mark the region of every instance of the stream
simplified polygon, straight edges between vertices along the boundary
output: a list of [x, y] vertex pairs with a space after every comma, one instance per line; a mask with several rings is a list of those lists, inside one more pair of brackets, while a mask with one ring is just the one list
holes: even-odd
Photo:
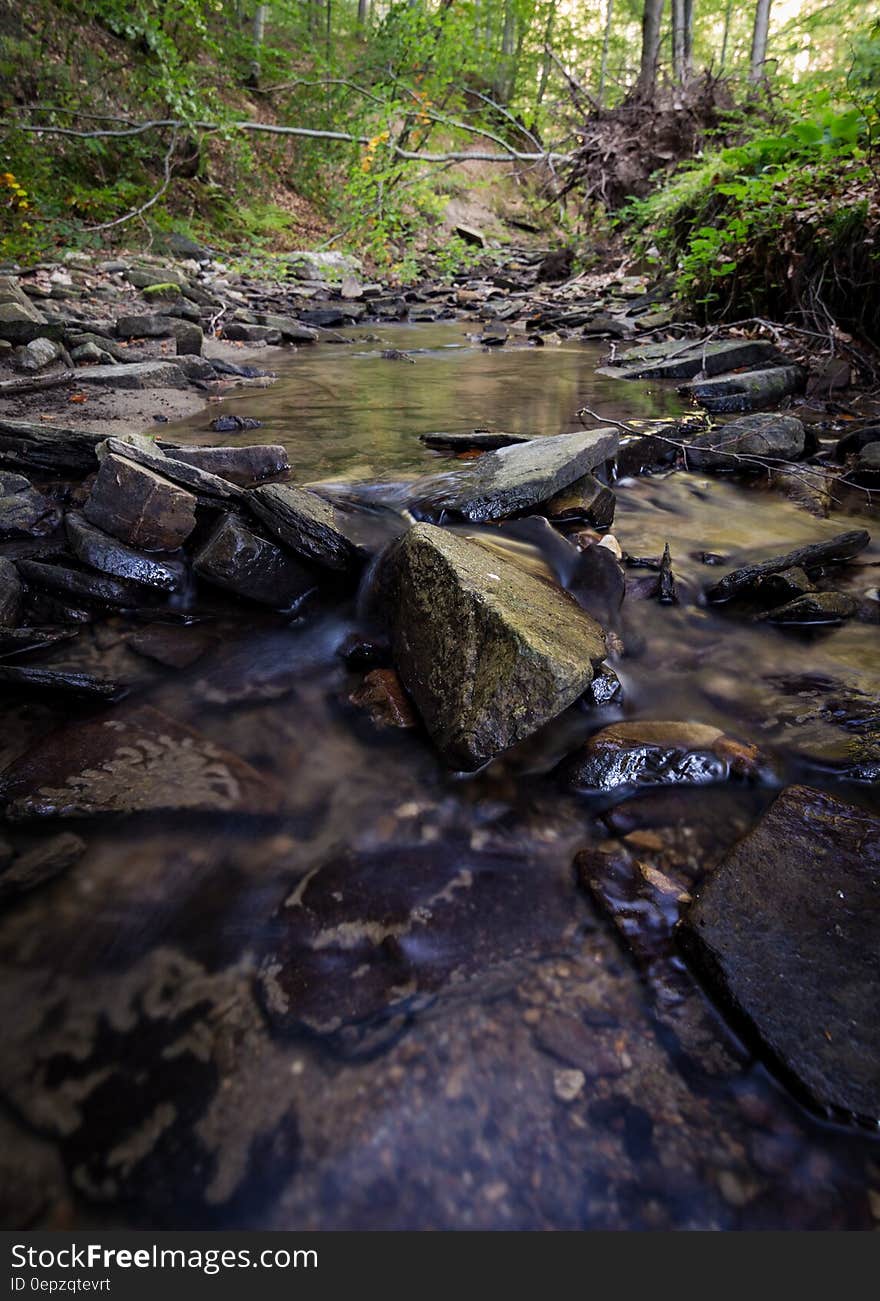
[[[619, 482], [613, 534], [630, 557], [659, 557], [668, 542], [680, 595], [674, 606], [628, 594], [615, 630], [625, 651], [613, 659], [623, 697], [591, 711], [577, 706], [475, 775], [450, 773], [421, 731], [381, 728], [347, 699], [363, 678], [336, 654], [348, 635], [370, 633], [370, 573], [354, 600], [318, 603], [293, 620], [255, 609], [247, 620], [204, 619], [205, 653], [190, 664], [153, 673], [144, 701], [242, 758], [284, 790], [284, 815], [153, 815], [76, 823], [88, 850], [72, 872], [3, 913], [0, 930], [6, 1051], [0, 1165], [18, 1173], [2, 1198], [11, 1217], [51, 1227], [164, 1224], [297, 1229], [869, 1228], [880, 1215], [880, 1151], [875, 1136], [812, 1116], [723, 1020], [687, 969], [671, 937], [678, 902], [756, 821], [784, 784], [800, 780], [878, 810], [877, 786], [843, 782], [798, 739], [807, 713], [815, 746], [835, 727], [815, 702], [828, 683], [875, 700], [880, 694], [877, 627], [856, 621], [805, 633], [736, 620], [696, 599], [719, 572], [711, 558], [742, 564], [873, 523], [857, 509], [819, 520], [763, 484], [678, 472]], [[419, 442], [419, 433], [489, 428], [532, 435], [577, 429], [580, 406], [621, 422], [678, 415], [684, 407], [673, 389], [595, 375], [605, 344], [480, 349], [459, 323], [382, 328], [369, 337], [285, 355], [273, 388], [251, 389], [159, 434], [195, 444], [283, 443], [296, 480], [397, 512], [409, 479], [457, 464]], [[771, 755], [756, 782], [650, 790], [624, 799], [571, 793], [554, 774], [559, 761], [602, 723], [623, 717], [707, 722]], [[300, 1022], [282, 1028], [272, 1016], [272, 965], [291, 941], [284, 907], [323, 869], [313, 906], [329, 919], [303, 967]], [[517, 564], [572, 585], [551, 528], [518, 524], [462, 528]], [[650, 900], [612, 878], [587, 893], [571, 866], [579, 849], [622, 846], [652, 863], [664, 884]], [[20, 701], [5, 710], [7, 754], [59, 721], [51, 706]], [[129, 662], [120, 619], [109, 618], [82, 655]], [[860, 590], [877, 585], [877, 539], [840, 580]], [[207, 422], [219, 411], [257, 417], [263, 428], [234, 436], [211, 433]], [[431, 924], [407, 929], [398, 918], [424, 908]], [[403, 989], [398, 982], [400, 951], [418, 977]], [[386, 348], [405, 350], [413, 361], [383, 359]]]

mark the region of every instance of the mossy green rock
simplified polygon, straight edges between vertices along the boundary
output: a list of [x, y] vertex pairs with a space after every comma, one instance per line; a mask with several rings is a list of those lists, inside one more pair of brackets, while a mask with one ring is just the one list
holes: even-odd
[[437, 526], [417, 524], [394, 546], [387, 575], [394, 660], [402, 679], [438, 748], [451, 763], [469, 772], [526, 737], [568, 707], [586, 690], [606, 652], [603, 629], [562, 589], [511, 564], [478, 544]]

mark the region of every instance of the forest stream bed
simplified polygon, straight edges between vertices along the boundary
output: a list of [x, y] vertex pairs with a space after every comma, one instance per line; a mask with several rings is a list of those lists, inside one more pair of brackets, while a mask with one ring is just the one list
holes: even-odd
[[[674, 928], [730, 849], [760, 824], [771, 838], [778, 823], [760, 821], [784, 790], [808, 788], [805, 817], [835, 819], [836, 800], [866, 813], [865, 864], [876, 864], [877, 776], [852, 746], [876, 744], [880, 674], [877, 622], [864, 617], [804, 628], [744, 619], [704, 600], [705, 589], [733, 568], [877, 525], [863, 494], [819, 519], [763, 482], [676, 469], [618, 481], [612, 533], [625, 556], [653, 562], [621, 568], [609, 547], [571, 545], [543, 519], [441, 523], [491, 557], [566, 588], [606, 628], [615, 678], [473, 773], [457, 772], [439, 754], [407, 701], [381, 694], [389, 656], [374, 618], [384, 579], [368, 564], [356, 589], [319, 595], [290, 616], [203, 592], [194, 608], [136, 619], [111, 613], [86, 624], [66, 653], [67, 666], [127, 684], [123, 705], [5, 695], [1, 763], [16, 773], [20, 818], [8, 832], [18, 852], [67, 836], [72, 868], [7, 906], [0, 917], [4, 1050], [0, 1076], [0, 1195], [4, 1222], [47, 1227], [202, 1225], [295, 1229], [870, 1228], [880, 1221], [880, 1153], [875, 1128], [826, 1115], [740, 1016], [705, 991], [705, 968]], [[411, 504], [412, 480], [470, 463], [424, 446], [419, 434], [484, 428], [537, 436], [575, 429], [580, 407], [621, 422], [679, 416], [684, 405], [671, 386], [596, 375], [603, 344], [480, 349], [458, 323], [379, 328], [372, 342], [318, 345], [279, 363], [277, 386], [226, 400], [222, 412], [260, 419], [263, 428], [234, 435], [235, 445], [278, 444], [288, 451], [293, 480], [368, 513], [380, 538]], [[192, 810], [40, 819], [52, 791], [103, 781], [93, 736], [121, 717], [117, 771], [149, 765], [208, 793]], [[641, 783], [584, 783], [563, 765], [603, 727], [681, 723], [669, 746], [679, 757]], [[835, 573], [835, 591], [861, 609], [876, 601], [880, 541], [875, 537]], [[217, 443], [204, 412], [159, 434], [192, 447]], [[669, 546], [676, 599], [657, 600], [658, 561]], [[45, 740], [65, 720], [71, 726], [61, 750]]]

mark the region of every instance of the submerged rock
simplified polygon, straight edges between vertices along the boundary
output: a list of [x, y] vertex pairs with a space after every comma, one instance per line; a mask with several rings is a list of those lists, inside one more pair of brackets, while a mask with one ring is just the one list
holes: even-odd
[[803, 1097], [827, 1114], [856, 1118], [875, 1126], [880, 1120], [880, 1020], [877, 1016], [880, 940], [880, 821], [866, 811], [804, 786], [786, 788], [750, 834], [740, 840], [705, 882], [683, 925], [680, 937], [714, 994], [755, 1033], [774, 1064]]
[[586, 690], [606, 652], [601, 627], [558, 587], [528, 573], [473, 542], [431, 525], [419, 524], [398, 543], [388, 559], [389, 606], [394, 660], [405, 686], [439, 749], [448, 760], [470, 771], [527, 736], [561, 712]]
[[760, 413], [745, 416], [697, 435], [687, 447], [686, 456], [688, 465], [696, 469], [711, 469], [746, 472], [760, 470], [764, 461], [795, 460], [803, 455], [805, 448], [804, 426], [798, 418], [767, 413]]
[[0, 903], [5, 903], [44, 884], [67, 870], [81, 858], [86, 849], [86, 843], [78, 836], [71, 833], [62, 833], [15, 857], [9, 865], [0, 870]]
[[675, 784], [698, 785], [727, 780], [730, 775], [753, 775], [759, 762], [756, 748], [735, 741], [716, 727], [704, 724], [644, 720], [615, 723], [593, 735], [577, 753], [563, 762], [561, 773], [565, 784], [580, 790], [611, 791], [626, 787]]
[[252, 510], [281, 541], [300, 555], [324, 567], [339, 571], [351, 571], [361, 565], [361, 553], [345, 528], [344, 516], [316, 493], [290, 484], [262, 486], [251, 491], [247, 499]]
[[162, 478], [154, 472], [122, 456], [108, 454], [103, 459], [90, 495], [84, 506], [84, 514], [89, 522], [129, 544], [149, 550], [177, 550], [194, 530], [196, 498], [184, 489]]
[[298, 604], [318, 586], [315, 575], [273, 543], [257, 535], [232, 514], [221, 519], [211, 536], [195, 557], [193, 564], [196, 573], [210, 583], [241, 596], [280, 609], [288, 609]]
[[0, 628], [14, 627], [19, 621], [21, 605], [21, 584], [18, 571], [13, 563], [5, 557], [0, 557]]
[[0, 790], [8, 818], [19, 820], [40, 817], [88, 817], [102, 814], [163, 811], [270, 813], [279, 807], [280, 793], [271, 779], [213, 741], [152, 708], [140, 707], [107, 718], [71, 724], [45, 738], [0, 774]]
[[0, 664], [0, 688], [56, 692], [92, 701], [114, 701], [125, 695], [128, 688], [122, 683], [110, 679], [102, 678], [75, 668], [49, 665], [16, 665]]
[[186, 579], [186, 567], [178, 560], [138, 551], [125, 545], [115, 538], [88, 523], [80, 513], [72, 511], [66, 515], [65, 525], [71, 548], [80, 561], [92, 568], [125, 580], [142, 584], [163, 591], [176, 591], [183, 587]]
[[445, 512], [476, 522], [502, 518], [549, 500], [561, 491], [616, 455], [618, 444], [617, 431], [605, 428], [533, 439], [522, 445], [509, 446], [487, 454], [472, 464], [445, 474], [419, 481], [414, 487], [414, 502], [419, 511], [437, 516]]
[[379, 725], [407, 729], [417, 726], [416, 715], [397, 674], [392, 668], [374, 668], [366, 674], [361, 684], [349, 697], [350, 703], [356, 707], [367, 710], [375, 723]]
[[758, 617], [766, 621], [781, 624], [832, 624], [839, 623], [853, 615], [858, 607], [858, 603], [850, 596], [843, 592], [806, 592]]
[[52, 501], [30, 486], [25, 479], [25, 487], [11, 492], [0, 493], [0, 541], [46, 536], [54, 532], [60, 523], [61, 513]]

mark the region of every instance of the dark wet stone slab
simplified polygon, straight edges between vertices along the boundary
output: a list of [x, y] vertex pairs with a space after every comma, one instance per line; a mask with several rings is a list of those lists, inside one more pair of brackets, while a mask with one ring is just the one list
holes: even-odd
[[108, 454], [102, 459], [100, 469], [83, 512], [90, 523], [131, 545], [149, 550], [177, 550], [194, 529], [196, 499], [192, 494], [125, 456]]
[[797, 786], [784, 790], [751, 833], [738, 843], [703, 885], [681, 928], [681, 939], [707, 983], [721, 1003], [749, 1025], [772, 1062], [810, 1103], [827, 1114], [856, 1118], [873, 1126], [880, 1120], [880, 1020], [876, 1011], [880, 984], [880, 821], [872, 814], [813, 789]]
[[86, 844], [80, 837], [70, 833], [61, 833], [18, 855], [0, 871], [0, 905], [41, 886], [66, 871], [78, 861], [86, 849]]
[[432, 449], [454, 451], [488, 451], [532, 441], [532, 436], [488, 430], [476, 430], [469, 432], [433, 432], [420, 435], [420, 441]]
[[726, 780], [732, 775], [751, 775], [758, 769], [758, 754], [754, 747], [734, 741], [718, 728], [708, 724], [643, 720], [614, 723], [593, 735], [578, 752], [564, 761], [559, 772], [565, 784], [584, 791], [612, 791], [632, 786], [677, 785], [702, 785]]
[[193, 566], [197, 574], [206, 581], [238, 595], [280, 609], [288, 609], [297, 605], [319, 585], [315, 573], [273, 543], [259, 536], [234, 515], [226, 515], [219, 522], [208, 540], [195, 556]]
[[0, 690], [27, 690], [56, 692], [88, 700], [109, 701], [116, 700], [126, 694], [127, 688], [123, 683], [91, 674], [72, 667], [66, 667], [0, 664]]
[[776, 359], [776, 350], [770, 342], [762, 340], [730, 339], [719, 341], [676, 341], [639, 347], [618, 355], [614, 362], [601, 368], [599, 373], [626, 379], [690, 379], [701, 373], [711, 377], [746, 366], [753, 366]]
[[501, 964], [528, 962], [549, 951], [564, 951], [584, 921], [569, 872], [528, 855], [480, 853], [463, 844], [450, 843], [396, 847], [331, 859], [307, 875], [287, 898], [272, 921], [273, 936], [261, 961], [262, 999], [271, 1021], [282, 1030], [303, 1027], [330, 1036], [347, 1025], [408, 1011], [447, 988], [449, 992]]
[[8, 817], [17, 820], [52, 816], [75, 817], [162, 810], [195, 812], [267, 814], [278, 809], [281, 794], [269, 778], [208, 738], [148, 706], [113, 713], [110, 717], [75, 723], [45, 738], [0, 775], [0, 789]]
[[857, 602], [846, 593], [824, 591], [803, 594], [759, 616], [760, 620], [787, 625], [838, 624], [855, 614], [858, 607]]
[[165, 454], [168, 458], [191, 465], [236, 485], [247, 486], [286, 472], [290, 469], [287, 450], [281, 445], [253, 445], [240, 447], [227, 447], [169, 448]]
[[610, 528], [614, 519], [616, 500], [614, 492], [590, 474], [576, 481], [550, 499], [542, 508], [553, 522], [585, 521], [597, 528], [604, 529]]
[[275, 536], [299, 555], [324, 567], [338, 571], [352, 571], [362, 566], [362, 556], [347, 527], [344, 515], [317, 494], [294, 485], [280, 484], [263, 486], [249, 492], [247, 500], [251, 509]]
[[745, 595], [754, 584], [768, 576], [795, 568], [801, 568], [809, 572], [830, 563], [841, 562], [852, 558], [867, 547], [871, 537], [866, 530], [854, 530], [839, 534], [827, 540], [807, 545], [784, 555], [751, 565], [746, 565], [731, 572], [706, 591], [710, 601], [721, 602]]
[[7, 628], [15, 626], [19, 621], [21, 606], [21, 584], [18, 572], [15, 565], [8, 559], [0, 557], [0, 628]]
[[27, 486], [22, 490], [0, 496], [0, 541], [23, 538], [44, 537], [54, 532], [58, 527], [61, 516], [57, 506], [40, 492]]
[[681, 390], [692, 395], [701, 406], [713, 413], [749, 412], [764, 406], [774, 405], [786, 397], [803, 390], [806, 379], [805, 371], [799, 366], [778, 366], [737, 374], [723, 374], [714, 378], [696, 379]]
[[103, 457], [108, 453], [127, 460], [189, 491], [208, 504], [240, 502], [243, 497], [242, 490], [235, 484], [199, 466], [176, 458], [174, 449], [169, 449], [167, 453], [161, 451], [150, 438], [139, 435], [129, 435], [123, 439], [109, 438], [99, 454]]
[[[27, 560], [19, 560], [17, 564], [21, 576], [29, 590], [42, 588], [63, 598], [73, 598], [77, 601], [93, 602], [120, 608], [137, 608], [159, 599], [159, 595], [139, 583], [133, 583], [95, 572], [75, 569], [66, 565]], [[70, 621], [65, 618], [59, 618], [57, 622]]]
[[138, 551], [125, 545], [117, 539], [88, 523], [80, 513], [71, 511], [66, 515], [65, 524], [69, 542], [78, 559], [92, 568], [127, 581], [141, 584], [163, 591], [176, 591], [184, 586], [186, 579], [186, 567], [180, 560]]
[[603, 629], [566, 593], [552, 583], [536, 577], [481, 546], [433, 525], [416, 525], [397, 546], [388, 562], [389, 606], [394, 660], [403, 682], [437, 746], [449, 761], [471, 770], [526, 737], [568, 707], [586, 690], [606, 652]]
[[46, 649], [60, 642], [73, 639], [78, 635], [78, 629], [41, 627], [36, 628], [24, 627], [0, 627], [0, 659], [11, 658], [35, 650]]
[[413, 486], [412, 501], [419, 513], [436, 517], [445, 512], [477, 522], [500, 518], [520, 512], [545, 501], [615, 456], [618, 448], [618, 433], [612, 429], [599, 429], [538, 438], [486, 454], [471, 464], [444, 474], [420, 480]]
[[72, 473], [87, 474], [96, 468], [96, 447], [105, 440], [103, 434], [26, 421], [0, 418], [0, 464], [10, 465], [62, 474]]
[[803, 423], [795, 417], [770, 413], [758, 413], [744, 416], [697, 435], [688, 445], [686, 453], [687, 464], [693, 468], [747, 473], [764, 472], [764, 462], [794, 461], [803, 456], [805, 448], [805, 435]]
[[126, 639], [127, 645], [136, 653], [170, 668], [181, 669], [188, 667], [200, 659], [215, 642], [215, 638], [212, 634], [197, 627], [180, 626], [169, 624], [156, 623], [149, 627], [131, 634]]

